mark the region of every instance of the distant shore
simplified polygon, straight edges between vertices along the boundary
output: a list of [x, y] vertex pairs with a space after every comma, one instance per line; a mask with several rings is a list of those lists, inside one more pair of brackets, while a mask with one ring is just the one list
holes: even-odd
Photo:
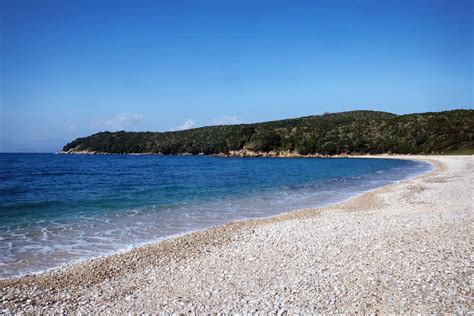
[[474, 146], [471, 133], [474, 116], [474, 110], [458, 110], [408, 114], [400, 115], [378, 111], [359, 110], [308, 116], [275, 121], [245, 124], [215, 125], [177, 131], [159, 132], [104, 131], [76, 139], [64, 145], [63, 151], [69, 153], [143, 153], [172, 155], [205, 154], [210, 155], [262, 157], [325, 157], [335, 155], [397, 153], [411, 154], [442, 153], [446, 154], [462, 151], [472, 155]]
[[[305, 154], [307, 155], [300, 154], [294, 151], [277, 151], [261, 152], [244, 149], [242, 150], [234, 151], [230, 151], [227, 153], [222, 153], [207, 155], [208, 156], [221, 157], [261, 157], [284, 158], [334, 158], [356, 156], [360, 156], [362, 155], [356, 154], [353, 155], [348, 153], [334, 155], [314, 154]], [[133, 155], [131, 156], [140, 155], [151, 155], [166, 156], [162, 153], [118, 153], [100, 152], [84, 150], [80, 151], [71, 150], [67, 151], [62, 151], [57, 154], [93, 155]], [[167, 155], [170, 156], [206, 156], [204, 153], [193, 154], [189, 153], [180, 153], [175, 155]]]
[[203, 153], [194, 154], [188, 153], [182, 153], [170, 155], [171, 154], [155, 153], [119, 153], [101, 152], [85, 150], [77, 151], [76, 150], [62, 151], [58, 152], [58, 154], [73, 155], [126, 155], [137, 156], [146, 155], [169, 156], [201, 156], [224, 157], [242, 157], [283, 158], [341, 158], [352, 157], [356, 158], [365, 157], [374, 157], [378, 158], [385, 157], [392, 157], [396, 156], [405, 157], [411, 155], [385, 153], [387, 154], [371, 154], [349, 153], [350, 152], [345, 153], [330, 155], [317, 153], [313, 154], [301, 154], [295, 151], [271, 151], [265, 152], [243, 149], [241, 150], [232, 150], [227, 153], [220, 153], [207, 155]]
[[167, 240], [125, 252], [33, 276], [0, 281], [0, 294], [3, 312], [95, 312], [106, 311], [120, 313], [155, 312], [253, 312], [257, 311], [278, 312], [388, 312], [467, 312], [473, 309], [469, 280], [473, 275], [470, 257], [473, 245], [473, 210], [471, 196], [474, 189], [474, 156], [395, 156], [399, 158], [428, 161], [437, 168], [429, 174], [383, 187], [353, 198], [348, 201], [316, 209], [305, 209], [267, 218], [237, 222]]

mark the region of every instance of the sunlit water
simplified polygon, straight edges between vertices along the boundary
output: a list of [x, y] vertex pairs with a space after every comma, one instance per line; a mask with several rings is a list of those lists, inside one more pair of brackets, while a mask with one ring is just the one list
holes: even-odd
[[194, 156], [154, 156], [19, 154], [0, 154], [0, 278], [8, 277], [40, 271], [74, 261], [106, 254], [173, 235], [201, 229], [237, 220], [268, 216], [300, 208], [313, 207], [343, 200], [361, 192], [428, 171], [431, 167], [427, 163], [389, 159], [296, 159], [260, 158], [221, 158]]

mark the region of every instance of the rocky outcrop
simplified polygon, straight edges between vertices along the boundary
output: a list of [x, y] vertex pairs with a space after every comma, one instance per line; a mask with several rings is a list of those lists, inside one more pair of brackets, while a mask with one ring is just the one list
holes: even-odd
[[[255, 151], [247, 149], [240, 150], [232, 150], [226, 153], [221, 153], [210, 155], [216, 157], [264, 157], [287, 158], [313, 158], [336, 157], [348, 157], [352, 155], [348, 153], [344, 153], [336, 155], [312, 154], [302, 155], [295, 151], [275, 151], [265, 152]], [[122, 155], [165, 155], [162, 153], [111, 153], [94, 151], [84, 150], [79, 150], [69, 149], [71, 150], [63, 151], [59, 152], [59, 154], [66, 154], [89, 155], [111, 155], [115, 154]], [[191, 156], [194, 154], [188, 153], [181, 153], [176, 156]], [[204, 156], [204, 153], [200, 153], [193, 156]]]

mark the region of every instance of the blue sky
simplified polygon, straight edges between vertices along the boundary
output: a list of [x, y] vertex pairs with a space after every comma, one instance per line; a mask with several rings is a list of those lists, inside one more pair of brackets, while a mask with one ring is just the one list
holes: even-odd
[[257, 1], [82, 1], [0, 0], [1, 29], [0, 73], [0, 151], [56, 151], [67, 141], [102, 130], [139, 130], [164, 131], [223, 123], [246, 123], [357, 109], [369, 109], [401, 113], [434, 111], [473, 107], [473, 15], [473, 1]]

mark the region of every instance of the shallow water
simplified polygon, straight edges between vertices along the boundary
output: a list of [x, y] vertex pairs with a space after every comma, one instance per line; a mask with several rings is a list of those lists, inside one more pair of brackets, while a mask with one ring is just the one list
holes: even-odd
[[64, 155], [44, 154], [0, 154], [0, 278], [8, 277], [45, 270], [65, 263], [106, 254], [170, 236], [238, 220], [268, 216], [300, 208], [315, 207], [346, 199], [356, 194], [428, 171], [432, 166], [422, 162], [387, 159], [353, 159], [333, 158], [329, 159], [227, 158], [192, 156]]

